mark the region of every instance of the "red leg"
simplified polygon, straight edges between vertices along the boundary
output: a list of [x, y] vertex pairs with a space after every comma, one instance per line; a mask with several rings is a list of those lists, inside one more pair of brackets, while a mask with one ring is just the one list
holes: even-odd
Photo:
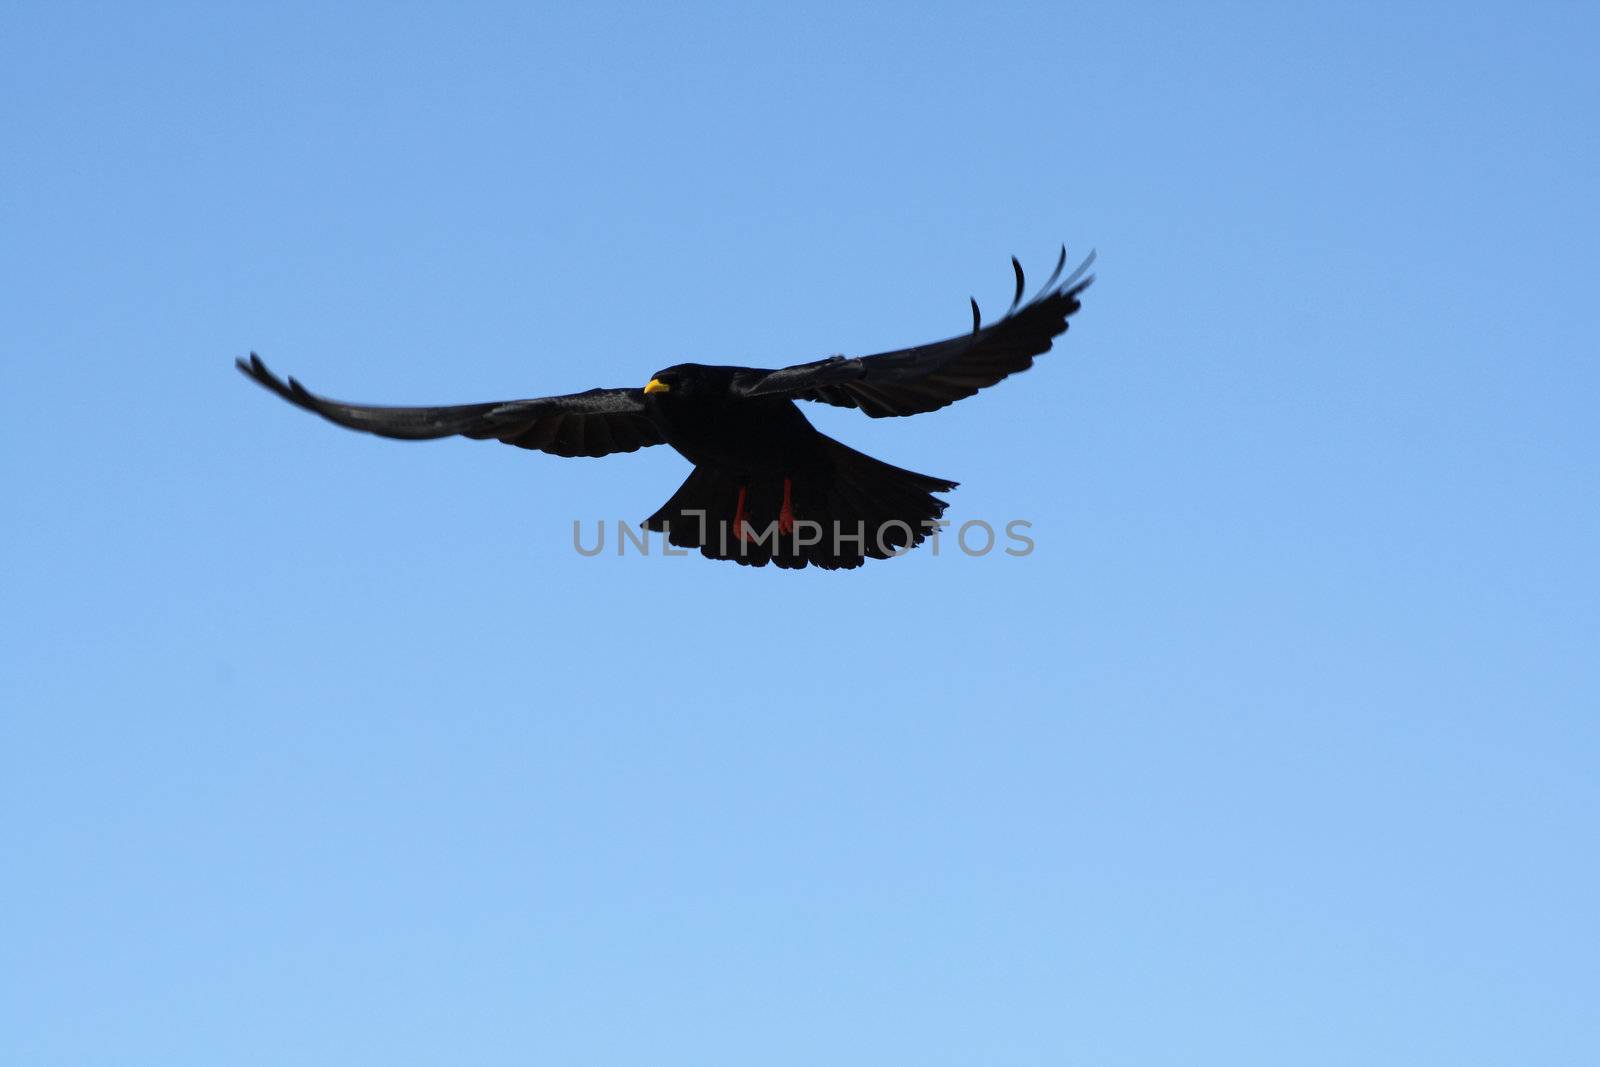
[[779, 518], [779, 533], [785, 535], [792, 533], [794, 522], [791, 499], [791, 479], [784, 478], [783, 497]]
[[746, 521], [745, 516], [746, 486], [740, 485], [734, 521], [734, 529], [735, 537], [741, 542], [749, 541], [749, 538], [745, 530]]

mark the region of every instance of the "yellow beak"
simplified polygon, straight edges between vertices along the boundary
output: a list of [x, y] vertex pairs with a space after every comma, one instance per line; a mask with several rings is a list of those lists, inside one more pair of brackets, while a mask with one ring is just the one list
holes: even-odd
[[647, 395], [660, 392], [670, 392], [670, 386], [657, 379], [652, 378], [642, 390]]

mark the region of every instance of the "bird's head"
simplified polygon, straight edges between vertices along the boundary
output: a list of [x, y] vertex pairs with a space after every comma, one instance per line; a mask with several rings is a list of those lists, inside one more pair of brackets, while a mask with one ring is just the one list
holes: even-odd
[[679, 364], [656, 372], [643, 388], [644, 394], [655, 396], [663, 395], [670, 396], [672, 400], [688, 400], [726, 390], [726, 382], [714, 380], [718, 377], [713, 372], [721, 368], [711, 368], [696, 364]]

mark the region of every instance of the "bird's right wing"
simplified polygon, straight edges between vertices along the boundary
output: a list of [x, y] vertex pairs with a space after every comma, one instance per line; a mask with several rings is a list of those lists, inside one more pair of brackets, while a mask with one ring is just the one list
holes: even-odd
[[1016, 286], [1014, 300], [1006, 315], [988, 327], [981, 326], [977, 301], [972, 302], [973, 332], [926, 345], [852, 358], [839, 356], [771, 371], [747, 370], [736, 379], [735, 386], [743, 396], [784, 396], [858, 409], [871, 417], [904, 416], [937, 410], [1030, 367], [1034, 358], [1051, 349], [1054, 338], [1067, 330], [1068, 319], [1080, 309], [1079, 297], [1094, 279], [1087, 272], [1094, 259], [1093, 253], [1058, 286], [1067, 255], [1064, 246], [1054, 272], [1033, 300], [1023, 303], [1025, 279], [1020, 263], [1013, 257]]
[[474, 439], [491, 439], [560, 456], [598, 456], [635, 451], [642, 447], [664, 443], [664, 437], [646, 412], [642, 389], [595, 389], [580, 393], [533, 399], [438, 407], [405, 407], [354, 405], [331, 400], [309, 392], [294, 379], [279, 380], [253, 352], [248, 362], [237, 360], [240, 371], [288, 401], [344, 427], [397, 439], [419, 440], [458, 435]]

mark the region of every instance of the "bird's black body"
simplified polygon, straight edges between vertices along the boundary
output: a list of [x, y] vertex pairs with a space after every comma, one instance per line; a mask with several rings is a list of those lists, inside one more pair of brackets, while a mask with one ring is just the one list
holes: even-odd
[[667, 443], [694, 464], [710, 464], [751, 475], [779, 473], [800, 464], [820, 462], [824, 456], [814, 440], [815, 430], [793, 401], [783, 396], [740, 398], [732, 393], [735, 375], [757, 373], [753, 369], [685, 364], [658, 372], [651, 380], [670, 383], [670, 389], [645, 396], [647, 414], [660, 428]]
[[731, 558], [754, 565], [854, 567], [867, 558], [884, 558], [921, 542], [946, 505], [930, 494], [955, 488], [956, 483], [901, 470], [856, 452], [817, 431], [795, 403], [783, 395], [741, 398], [734, 387], [740, 376], [758, 372], [746, 368], [708, 367], [690, 364], [659, 371], [651, 381], [670, 383], [669, 390], [647, 396], [647, 408], [668, 442], [696, 467], [671, 500], [643, 523], [649, 529], [665, 533], [672, 544], [698, 548], [713, 558]]
[[256, 357], [238, 363], [245, 373], [291, 402], [347, 427], [403, 439], [427, 439], [453, 435], [491, 439], [565, 456], [599, 456], [665, 442], [694, 464], [694, 470], [670, 500], [643, 524], [678, 546], [698, 548], [704, 555], [759, 566], [848, 568], [903, 552], [924, 540], [947, 505], [932, 494], [954, 490], [956, 483], [894, 467], [850, 449], [815, 430], [794, 400], [801, 399], [860, 409], [872, 417], [909, 415], [938, 409], [1029, 366], [1066, 327], [1091, 279], [1084, 276], [1089, 261], [1057, 288], [1066, 251], [1039, 296], [1022, 305], [1023, 273], [1014, 259], [1018, 292], [1009, 313], [995, 325], [980, 327], [975, 302], [973, 333], [928, 345], [854, 359], [840, 357], [779, 369], [682, 364], [659, 371], [643, 389], [609, 389], [531, 400], [431, 408], [399, 408], [344, 404], [311, 394], [291, 378], [285, 384]]

